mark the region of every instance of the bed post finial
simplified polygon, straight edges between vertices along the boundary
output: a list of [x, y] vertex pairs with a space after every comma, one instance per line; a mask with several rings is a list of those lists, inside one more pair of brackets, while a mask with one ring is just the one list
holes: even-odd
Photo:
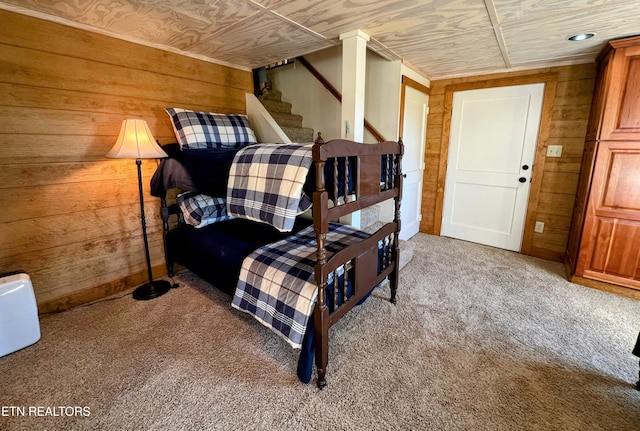
[[318, 132], [317, 135], [317, 137], [315, 141], [315, 144], [324, 144], [325, 142], [321, 135], [321, 132]]

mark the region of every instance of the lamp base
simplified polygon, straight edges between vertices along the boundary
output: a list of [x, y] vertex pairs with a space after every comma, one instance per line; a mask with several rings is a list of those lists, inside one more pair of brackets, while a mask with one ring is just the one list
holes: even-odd
[[168, 292], [171, 288], [171, 283], [167, 281], [163, 280], [156, 280], [149, 283], [142, 285], [135, 289], [132, 295], [133, 299], [140, 300], [148, 300], [156, 298]]

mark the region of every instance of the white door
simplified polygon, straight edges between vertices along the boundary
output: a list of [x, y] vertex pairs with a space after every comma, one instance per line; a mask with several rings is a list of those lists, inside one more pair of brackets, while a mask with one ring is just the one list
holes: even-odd
[[428, 95], [406, 84], [403, 112], [403, 128], [401, 137], [405, 146], [402, 162], [403, 182], [401, 208], [401, 230], [399, 236], [400, 240], [407, 240], [418, 232], [421, 219], [421, 204], [424, 164], [424, 149], [426, 137], [426, 125], [428, 109]]
[[531, 176], [538, 134], [544, 89], [544, 83], [454, 92], [450, 131], [449, 150], [445, 186], [441, 235], [470, 241], [520, 252], [529, 193]]

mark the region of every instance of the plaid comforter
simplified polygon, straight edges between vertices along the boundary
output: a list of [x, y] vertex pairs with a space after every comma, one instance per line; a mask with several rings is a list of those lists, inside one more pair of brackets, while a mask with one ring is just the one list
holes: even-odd
[[311, 207], [312, 201], [302, 190], [312, 161], [311, 149], [314, 144], [308, 144], [264, 144], [248, 146], [240, 150], [236, 155], [230, 169], [227, 192], [227, 211], [228, 215], [269, 223], [281, 231], [291, 231], [294, 225], [295, 217]]
[[[317, 286], [314, 279], [314, 266], [316, 261], [317, 241], [312, 225], [296, 234], [277, 242], [261, 247], [248, 256], [243, 263], [238, 284], [232, 302], [234, 308], [251, 314], [260, 322], [284, 338], [295, 348], [301, 348], [308, 321], [313, 312], [317, 296]], [[351, 226], [330, 223], [326, 243], [327, 252], [334, 253], [369, 236], [370, 235]], [[332, 282], [331, 276], [327, 283]]]

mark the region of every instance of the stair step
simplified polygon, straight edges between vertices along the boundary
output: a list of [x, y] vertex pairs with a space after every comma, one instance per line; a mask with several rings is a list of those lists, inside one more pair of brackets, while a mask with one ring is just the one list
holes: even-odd
[[312, 128], [283, 127], [282, 129], [286, 135], [290, 138], [293, 143], [305, 143], [314, 141], [314, 133]]
[[266, 94], [259, 97], [260, 101], [291, 141], [295, 143], [314, 142], [314, 134], [313, 129], [302, 127], [303, 116], [292, 114], [292, 104], [281, 100], [282, 96], [281, 91], [272, 89]]
[[263, 101], [264, 100], [268, 100], [273, 101], [280, 102], [282, 97], [282, 92], [278, 90], [272, 89], [267, 93], [259, 97], [259, 100]]
[[273, 114], [274, 113], [278, 113], [291, 114], [292, 107], [291, 103], [273, 100], [267, 99], [260, 99], [262, 103], [266, 110]]
[[301, 115], [293, 114], [275, 113], [270, 114], [278, 124], [282, 127], [292, 127], [301, 128], [302, 126], [303, 117]]
[[363, 230], [378, 223], [379, 221], [380, 208], [379, 205], [372, 205], [372, 206], [361, 209], [361, 221], [360, 225]]

